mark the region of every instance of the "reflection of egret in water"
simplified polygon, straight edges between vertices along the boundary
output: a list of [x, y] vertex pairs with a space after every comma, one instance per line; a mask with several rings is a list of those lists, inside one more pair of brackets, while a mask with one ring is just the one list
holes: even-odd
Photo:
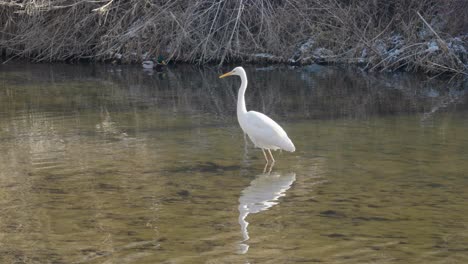
[[[289, 173], [283, 176], [276, 172], [271, 173], [266, 173], [260, 174], [252, 181], [248, 187], [243, 190], [240, 198], [239, 199], [239, 223], [241, 227], [241, 231], [243, 236], [243, 242], [249, 240], [249, 236], [247, 228], [249, 224], [246, 219], [249, 214], [254, 214], [266, 210], [279, 203], [278, 199], [283, 196], [285, 196], [286, 191], [290, 188], [292, 184], [296, 179], [295, 173]], [[242, 243], [240, 249], [240, 253], [244, 254], [249, 250], [249, 245]]]

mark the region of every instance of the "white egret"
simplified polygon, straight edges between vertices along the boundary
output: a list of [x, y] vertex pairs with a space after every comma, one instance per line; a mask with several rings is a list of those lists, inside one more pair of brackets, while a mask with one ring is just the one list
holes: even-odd
[[271, 158], [272, 163], [276, 162], [270, 150], [275, 150], [282, 149], [291, 152], [295, 152], [295, 146], [281, 126], [269, 117], [262, 113], [254, 111], [247, 111], [245, 101], [245, 93], [247, 86], [247, 76], [245, 70], [241, 67], [236, 67], [231, 71], [218, 77], [221, 78], [236, 75], [241, 78], [241, 85], [238, 93], [237, 106], [237, 117], [241, 128], [249, 137], [256, 147], [261, 148], [268, 165], [269, 161], [265, 150], [267, 150]]

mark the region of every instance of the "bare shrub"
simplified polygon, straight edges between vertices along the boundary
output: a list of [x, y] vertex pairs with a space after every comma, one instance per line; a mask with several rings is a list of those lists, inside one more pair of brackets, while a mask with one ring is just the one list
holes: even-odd
[[[360, 63], [370, 70], [393, 70], [401, 68], [429, 72], [453, 72], [466, 74], [466, 55], [454, 51], [453, 45], [466, 49], [468, 20], [462, 18], [467, 17], [468, 7], [465, 0], [374, 0], [370, 1], [348, 0], [156, 0], [149, 1], [129, 0], [22, 0], [0, 1], [0, 48], [8, 58], [26, 58], [36, 61], [56, 61], [86, 59], [100, 61], [111, 60], [121, 55], [123, 61], [128, 63], [140, 61], [146, 57], [162, 55], [172, 60], [194, 63], [216, 62], [220, 64], [233, 61], [310, 63], [314, 61]], [[456, 45], [452, 40], [457, 36]]]

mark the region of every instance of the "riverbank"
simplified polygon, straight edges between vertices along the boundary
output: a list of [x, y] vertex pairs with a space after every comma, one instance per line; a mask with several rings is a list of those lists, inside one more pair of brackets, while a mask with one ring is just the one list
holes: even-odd
[[391, 1], [377, 0], [370, 2], [336, 0], [242, 1], [175, 0], [162, 3], [143, 1], [72, 1], [68, 0], [42, 1], [20, 1], [0, 2], [0, 49], [3, 62], [16, 59], [25, 59], [36, 62], [69, 61], [86, 60], [119, 63], [136, 63], [162, 55], [169, 61], [201, 64], [210, 63], [223, 63], [236, 61], [256, 63], [281, 63], [297, 65], [316, 63], [335, 63], [358, 64], [368, 71], [392, 71], [397, 70], [420, 71], [432, 74], [449, 73], [468, 75], [468, 21], [463, 18], [468, 16], [468, 2], [460, 0]]

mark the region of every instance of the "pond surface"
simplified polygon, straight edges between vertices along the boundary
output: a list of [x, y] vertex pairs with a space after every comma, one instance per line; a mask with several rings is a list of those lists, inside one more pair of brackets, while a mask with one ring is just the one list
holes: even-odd
[[221, 70], [173, 66], [162, 73], [145, 71], [136, 66], [50, 65], [0, 65], [0, 263], [468, 263], [468, 86], [462, 82], [433, 80], [408, 74], [367, 74], [357, 70], [315, 66], [301, 68], [269, 67], [246, 67], [251, 82], [246, 94], [248, 109], [264, 112], [282, 125], [296, 145], [297, 152], [274, 152], [277, 161], [274, 167], [265, 169], [263, 154], [245, 139], [235, 117], [236, 92], [240, 81], [235, 77], [218, 80]]

